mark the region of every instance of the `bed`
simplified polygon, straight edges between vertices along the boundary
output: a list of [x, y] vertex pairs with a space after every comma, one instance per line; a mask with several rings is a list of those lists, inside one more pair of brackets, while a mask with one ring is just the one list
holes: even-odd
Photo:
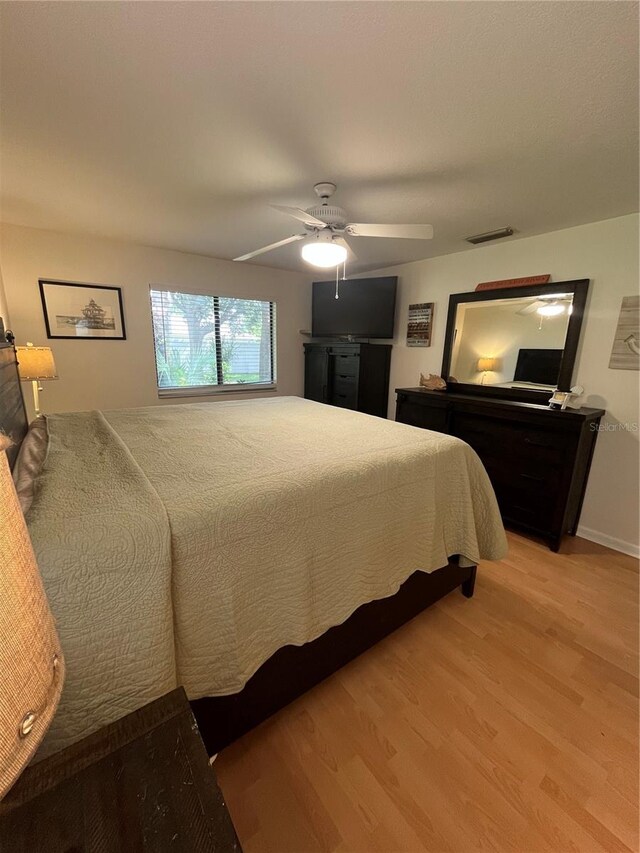
[[[458, 585], [470, 597], [478, 560], [502, 558], [507, 548], [496, 502], [484, 468], [468, 445], [450, 437], [293, 397], [49, 415], [46, 419], [46, 454], [32, 487], [26, 518], [67, 661], [67, 682], [58, 713], [45, 742], [43, 754], [55, 751], [180, 684], [185, 686], [210, 753], [218, 750]], [[29, 433], [21, 450], [26, 454], [32, 441]]]

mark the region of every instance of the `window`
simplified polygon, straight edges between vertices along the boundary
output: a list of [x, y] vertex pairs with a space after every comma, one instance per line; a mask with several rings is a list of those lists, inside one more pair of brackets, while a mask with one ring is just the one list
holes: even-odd
[[275, 387], [274, 350], [275, 322], [275, 304], [271, 302], [159, 290], [150, 290], [158, 387], [160, 396], [178, 396], [184, 394], [205, 394], [228, 387], [238, 388]]

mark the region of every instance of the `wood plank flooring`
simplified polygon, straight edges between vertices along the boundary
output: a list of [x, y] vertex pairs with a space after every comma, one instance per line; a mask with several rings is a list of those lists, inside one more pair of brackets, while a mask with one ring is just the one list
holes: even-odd
[[568, 539], [559, 555], [523, 537], [509, 533], [510, 551], [505, 561], [481, 564], [473, 600], [454, 592], [219, 755], [215, 768], [245, 853], [277, 853], [431, 851], [608, 851], [638, 851], [638, 561], [582, 539]]

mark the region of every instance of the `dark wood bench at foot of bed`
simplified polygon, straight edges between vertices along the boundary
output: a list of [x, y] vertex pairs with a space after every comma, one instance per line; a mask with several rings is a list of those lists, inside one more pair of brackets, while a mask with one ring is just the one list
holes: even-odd
[[418, 571], [409, 577], [394, 596], [363, 604], [343, 623], [330, 629], [315, 640], [300, 646], [286, 646], [276, 652], [258, 670], [239, 693], [218, 697], [205, 697], [191, 702], [207, 751], [213, 755], [256, 726], [459, 586], [466, 598], [473, 595], [477, 567], [461, 568], [456, 557], [445, 567], [429, 574]]

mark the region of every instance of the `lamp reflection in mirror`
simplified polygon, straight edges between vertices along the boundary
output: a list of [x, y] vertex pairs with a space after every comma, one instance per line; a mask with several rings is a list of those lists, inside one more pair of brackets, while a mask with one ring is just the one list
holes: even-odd
[[484, 384], [486, 373], [491, 372], [496, 370], [498, 363], [498, 359], [494, 357], [480, 357], [477, 362], [477, 370], [482, 373], [481, 384]]
[[0, 564], [0, 718], [0, 801], [4, 797], [35, 753], [49, 726], [59, 702], [64, 678], [64, 662], [52, 615], [45, 595], [32, 546], [9, 468], [6, 451], [12, 442], [5, 436], [0, 434], [0, 541], [2, 545], [2, 560]]
[[28, 341], [26, 346], [16, 346], [19, 376], [21, 381], [32, 381], [35, 414], [36, 418], [40, 415], [39, 398], [39, 393], [42, 389], [40, 383], [44, 380], [54, 380], [58, 378], [52, 351], [49, 347], [37, 347]]

